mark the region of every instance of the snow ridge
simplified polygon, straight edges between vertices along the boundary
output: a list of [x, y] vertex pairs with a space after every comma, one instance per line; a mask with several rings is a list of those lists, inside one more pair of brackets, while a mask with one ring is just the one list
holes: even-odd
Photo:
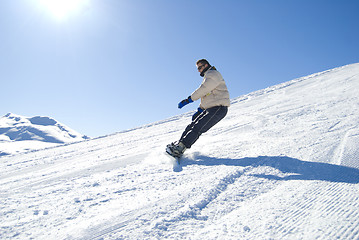
[[0, 118], [0, 155], [6, 155], [40, 149], [42, 148], [56, 146], [56, 145], [89, 139], [87, 136], [82, 135], [66, 126], [49, 117], [40, 116], [30, 117], [25, 117], [11, 113], [7, 113], [4, 117]]

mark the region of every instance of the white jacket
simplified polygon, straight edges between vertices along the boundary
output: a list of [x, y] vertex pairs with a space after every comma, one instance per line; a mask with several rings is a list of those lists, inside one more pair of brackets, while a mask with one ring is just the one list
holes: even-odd
[[221, 74], [213, 67], [205, 72], [203, 81], [199, 88], [192, 93], [191, 96], [192, 100], [195, 101], [201, 98], [201, 102], [200, 106], [202, 109], [206, 109], [217, 106], [225, 106], [230, 107], [230, 99], [228, 90], [224, 80]]

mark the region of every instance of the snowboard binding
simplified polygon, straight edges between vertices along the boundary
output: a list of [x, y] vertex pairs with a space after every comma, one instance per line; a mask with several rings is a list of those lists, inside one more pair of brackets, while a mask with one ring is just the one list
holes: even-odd
[[177, 143], [174, 143], [168, 144], [166, 148], [166, 152], [171, 156], [177, 159], [179, 159], [181, 158], [183, 154], [186, 149], [185, 145], [181, 142]]

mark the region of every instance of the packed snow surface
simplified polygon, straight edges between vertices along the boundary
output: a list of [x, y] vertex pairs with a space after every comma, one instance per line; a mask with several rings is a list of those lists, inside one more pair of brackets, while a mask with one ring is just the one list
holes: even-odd
[[191, 118], [192, 112], [134, 129], [99, 138], [44, 150], [0, 158], [0, 239], [207, 239], [359, 239], [359, 64], [353, 64], [301, 78], [233, 99], [227, 117], [212, 129], [203, 135], [191, 149], [187, 150], [180, 166], [176, 166], [164, 153], [165, 145], [178, 139]]
[[26, 117], [10, 113], [9, 113], [0, 118], [0, 156], [14, 154], [34, 150], [56, 146], [60, 144], [69, 143], [77, 141], [81, 141], [89, 137], [82, 135], [66, 126], [49, 117], [40, 116], [32, 117]]

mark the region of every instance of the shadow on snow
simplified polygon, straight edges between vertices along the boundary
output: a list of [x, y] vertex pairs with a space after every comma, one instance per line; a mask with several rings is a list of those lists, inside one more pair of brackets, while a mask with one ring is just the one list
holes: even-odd
[[252, 174], [252, 176], [274, 180], [316, 180], [334, 182], [350, 183], [354, 184], [359, 183], [359, 169], [325, 163], [304, 161], [284, 156], [261, 156], [253, 158], [229, 159], [214, 158], [197, 154], [192, 160], [187, 158], [182, 162], [182, 166], [194, 165], [215, 166], [233, 166], [248, 167], [250, 166], [255, 167], [266, 166], [278, 169], [279, 170], [284, 173], [293, 173], [293, 175], [282, 177], [274, 175], [260, 174]]

